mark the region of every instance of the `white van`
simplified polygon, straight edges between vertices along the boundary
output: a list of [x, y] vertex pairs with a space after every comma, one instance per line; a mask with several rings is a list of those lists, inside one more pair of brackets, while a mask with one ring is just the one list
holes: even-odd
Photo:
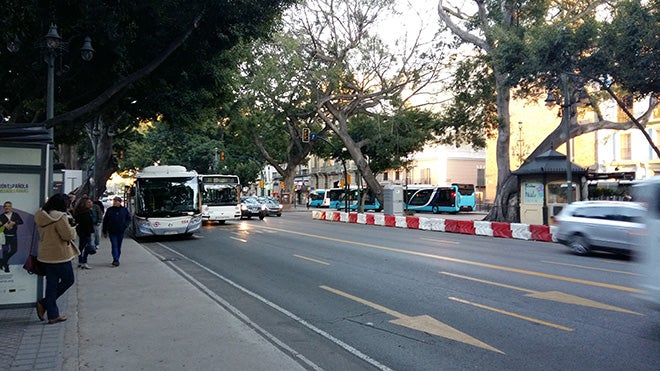
[[633, 186], [633, 200], [646, 205], [647, 213], [645, 220], [647, 226], [646, 233], [641, 238], [639, 260], [641, 274], [640, 285], [640, 289], [643, 291], [640, 297], [660, 311], [660, 176], [656, 176]]

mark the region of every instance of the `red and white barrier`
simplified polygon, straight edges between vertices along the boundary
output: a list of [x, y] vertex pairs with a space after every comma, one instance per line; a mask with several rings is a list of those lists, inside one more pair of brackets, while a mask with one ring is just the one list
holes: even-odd
[[487, 236], [551, 242], [557, 242], [555, 236], [556, 226], [535, 225], [516, 223], [494, 222], [482, 221], [429, 218], [414, 216], [385, 215], [381, 213], [360, 213], [352, 212], [348, 213], [336, 211], [315, 211], [312, 212], [312, 219], [331, 221], [412, 229], [417, 229], [433, 231]]

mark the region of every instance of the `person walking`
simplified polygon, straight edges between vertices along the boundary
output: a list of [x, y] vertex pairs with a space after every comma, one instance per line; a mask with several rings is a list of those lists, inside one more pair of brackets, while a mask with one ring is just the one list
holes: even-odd
[[39, 237], [37, 259], [44, 265], [46, 284], [45, 297], [36, 303], [37, 317], [42, 321], [46, 318], [43, 315], [47, 314], [49, 324], [66, 321], [67, 317], [60, 314], [57, 304], [57, 300], [75, 281], [73, 269], [71, 261], [81, 253], [71, 241], [76, 238], [76, 231], [72, 224], [67, 213], [68, 199], [65, 194], [57, 194], [50, 197], [41, 209], [36, 213], [34, 218], [38, 229]]
[[13, 211], [12, 204], [10, 201], [6, 201], [3, 205], [4, 213], [0, 215], [0, 227], [4, 227], [5, 245], [10, 249], [6, 253], [2, 249], [2, 259], [0, 262], [0, 269], [4, 269], [6, 273], [10, 273], [9, 266], [9, 259], [17, 252], [18, 246], [17, 233], [18, 225], [23, 224], [23, 221], [19, 214]]
[[93, 201], [87, 197], [83, 197], [78, 202], [74, 210], [74, 218], [76, 222], [76, 229], [79, 239], [79, 244], [80, 254], [78, 258], [78, 267], [84, 269], [92, 269], [88, 264], [88, 256], [90, 253], [95, 253], [95, 248], [92, 244], [92, 236], [94, 232], [94, 224], [92, 214]]
[[121, 253], [121, 249], [125, 230], [129, 225], [131, 221], [129, 210], [121, 205], [122, 199], [118, 196], [113, 198], [113, 205], [106, 210], [103, 221], [102, 230], [103, 236], [104, 238], [109, 237], [111, 243], [113, 260], [112, 264], [115, 268], [120, 265], [119, 261]]
[[92, 213], [92, 217], [94, 225], [94, 235], [93, 242], [95, 249], [98, 249], [100, 243], [101, 229], [103, 220], [104, 210], [104, 206], [101, 200], [98, 198], [95, 200], [93, 200]]

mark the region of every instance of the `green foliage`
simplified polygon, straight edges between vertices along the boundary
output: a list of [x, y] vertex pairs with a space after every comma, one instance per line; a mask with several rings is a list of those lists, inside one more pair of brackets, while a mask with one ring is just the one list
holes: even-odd
[[471, 145], [477, 148], [485, 148], [486, 140], [494, 135], [498, 120], [497, 108], [494, 100], [495, 92], [495, 84], [492, 71], [485, 63], [484, 57], [466, 58], [458, 63], [452, 82], [449, 87], [455, 94], [453, 99], [442, 113], [440, 119], [433, 128], [439, 142], [447, 144], [464, 145]]
[[601, 76], [605, 79], [612, 80], [624, 89], [638, 97], [660, 92], [660, 80], [659, 76], [660, 66], [660, 37], [658, 37], [658, 29], [660, 25], [660, 0], [651, 0], [642, 2], [638, 0], [626, 0], [618, 2], [614, 12], [612, 21], [603, 23], [601, 27], [601, 35], [599, 39], [599, 47], [590, 59], [591, 63], [589, 73], [596, 76]]

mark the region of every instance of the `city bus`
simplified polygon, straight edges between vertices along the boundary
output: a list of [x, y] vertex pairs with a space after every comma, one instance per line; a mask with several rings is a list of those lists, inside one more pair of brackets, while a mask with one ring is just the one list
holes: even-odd
[[476, 209], [476, 199], [475, 188], [473, 184], [459, 184], [455, 183], [449, 186], [411, 186], [405, 191], [404, 208], [408, 210], [412, 210], [424, 212], [432, 212], [436, 214], [441, 212], [452, 213], [457, 213], [460, 211], [472, 211]]
[[341, 211], [346, 209], [346, 202], [348, 202], [348, 207], [349, 211], [354, 211], [359, 209], [362, 198], [366, 191], [366, 197], [364, 203], [364, 211], [372, 210], [375, 211], [382, 211], [382, 206], [375, 195], [370, 188], [365, 188], [361, 191], [357, 189], [352, 189], [347, 193], [342, 193], [340, 200], [336, 205], [336, 209]]
[[317, 189], [315, 190], [310, 192], [309, 195], [309, 207], [321, 207], [326, 191], [325, 189]]
[[200, 175], [200, 179], [202, 184], [202, 221], [216, 221], [222, 224], [229, 220], [241, 220], [240, 196], [241, 188], [239, 177], [236, 175], [230, 175], [213, 174], [209, 175]]
[[335, 209], [337, 205], [340, 201], [341, 197], [346, 190], [343, 188], [332, 188], [326, 190], [323, 200], [320, 207], [324, 208], [328, 208]]
[[162, 166], [148, 166], [137, 173], [134, 185], [128, 194], [126, 204], [132, 215], [132, 220], [129, 231], [135, 237], [141, 237], [161, 235], [190, 235], [200, 229], [202, 224], [202, 189], [198, 174], [194, 171], [188, 171], [185, 167], [176, 165], [164, 165]]

